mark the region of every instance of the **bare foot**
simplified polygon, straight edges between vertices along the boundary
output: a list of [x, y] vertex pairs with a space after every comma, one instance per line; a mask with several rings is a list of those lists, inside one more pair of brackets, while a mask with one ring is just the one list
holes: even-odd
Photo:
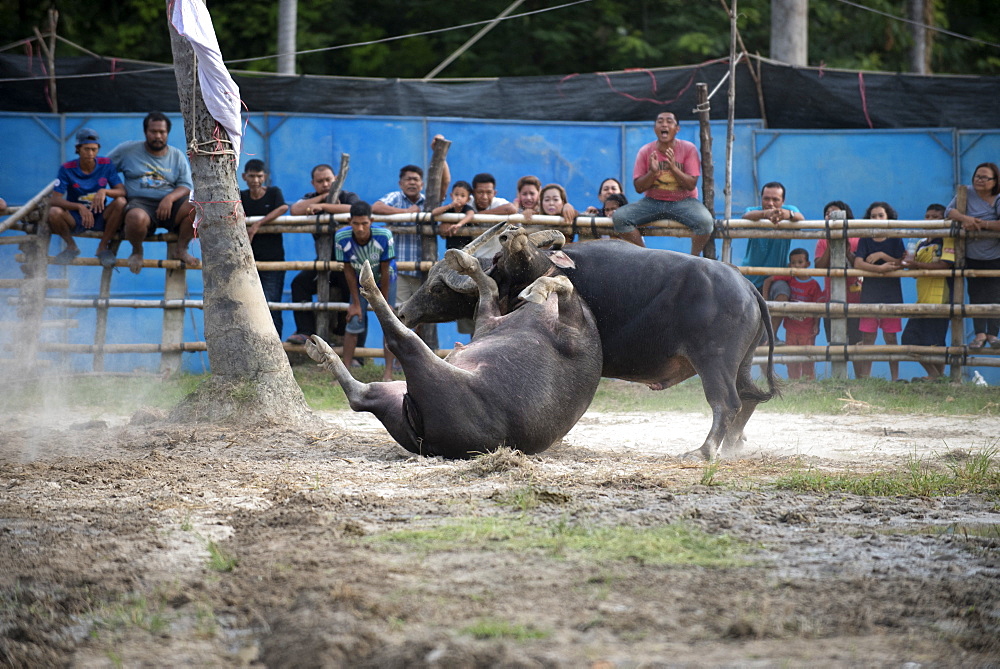
[[178, 250], [174, 255], [174, 259], [182, 261], [187, 268], [197, 268], [201, 266], [200, 260], [193, 256], [186, 250]]
[[142, 253], [135, 252], [129, 256], [127, 263], [130, 270], [133, 274], [139, 274], [143, 266], [143, 260], [144, 258]]

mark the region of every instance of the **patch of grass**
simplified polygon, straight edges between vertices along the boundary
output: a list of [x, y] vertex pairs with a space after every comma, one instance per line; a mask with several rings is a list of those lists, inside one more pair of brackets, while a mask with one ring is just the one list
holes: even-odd
[[161, 635], [169, 631], [170, 621], [161, 604], [151, 603], [144, 595], [131, 595], [117, 602], [106, 605], [94, 611], [94, 627], [91, 631], [91, 637], [99, 638], [99, 630], [104, 629], [115, 633], [128, 628], [138, 628], [154, 635]]
[[548, 638], [550, 633], [527, 626], [506, 621], [483, 619], [461, 629], [459, 633], [483, 640], [492, 640], [499, 639], [523, 641]]
[[[900, 384], [881, 379], [824, 380], [785, 384], [783, 396], [757, 406], [757, 412], [770, 413], [838, 414], [845, 412], [845, 405], [881, 413], [904, 413], [942, 415], [999, 415], [1000, 409], [995, 390], [968, 383], [956, 385], [944, 383]], [[701, 379], [696, 377], [663, 391], [650, 391], [643, 385], [603, 379], [590, 409], [594, 411], [612, 412], [631, 411], [677, 411], [710, 414], [710, 409], [705, 401]]]
[[492, 497], [499, 505], [511, 506], [523, 512], [536, 508], [543, 504], [567, 504], [571, 499], [571, 495], [555, 490], [550, 490], [529, 485], [504, 492], [498, 493]]
[[[851, 410], [940, 415], [1000, 415], [1000, 403], [995, 401], [995, 390], [967, 383], [958, 385], [946, 383], [901, 384], [879, 379], [849, 380], [825, 380], [787, 385], [784, 396], [758, 406], [758, 412], [825, 414], [841, 414], [847, 404]], [[139, 377], [76, 377], [19, 381], [15, 392], [6, 393], [10, 409], [16, 411], [46, 406], [46, 402], [58, 408], [99, 408], [104, 411], [128, 414], [144, 406], [163, 409], [171, 409], [209, 376], [183, 374], [166, 379], [157, 376]], [[590, 410], [609, 412], [679, 411], [709, 414], [700, 379], [696, 377], [663, 391], [651, 391], [642, 384], [602, 379]], [[298, 365], [292, 369], [310, 407], [316, 410], [348, 410], [349, 406], [343, 392], [331, 374], [313, 365]], [[352, 370], [356, 378], [365, 382], [380, 381], [384, 366], [369, 364]], [[234, 393], [237, 401], [245, 400], [249, 394], [245, 388]], [[393, 378], [404, 379], [398, 372]]]
[[816, 492], [844, 492], [865, 496], [881, 496], [928, 497], [974, 493], [1000, 496], [1000, 464], [998, 464], [996, 447], [989, 447], [960, 463], [950, 463], [947, 472], [933, 468], [929, 463], [912, 457], [905, 470], [873, 473], [861, 475], [844, 472], [833, 474], [812, 469], [799, 470], [776, 480], [775, 486], [782, 489]]
[[210, 569], [220, 572], [230, 572], [238, 565], [238, 560], [213, 541], [208, 541], [206, 547], [209, 553], [208, 565]]
[[90, 377], [44, 378], [25, 380], [17, 386], [17, 391], [5, 393], [5, 402], [12, 411], [35, 409], [49, 405], [54, 407], [93, 408], [124, 414], [129, 414], [145, 406], [166, 409], [171, 408], [198, 386], [208, 376], [183, 374], [167, 379], [156, 376], [141, 377], [99, 376]]
[[714, 479], [719, 469], [719, 460], [712, 461], [704, 466], [700, 480], [700, 484], [706, 486], [720, 485], [720, 483]]
[[727, 535], [710, 535], [684, 524], [637, 528], [619, 526], [605, 527], [574, 525], [564, 522], [540, 526], [522, 518], [460, 518], [417, 529], [400, 530], [366, 537], [361, 541], [386, 547], [401, 546], [426, 553], [460, 550], [504, 550], [516, 552], [540, 552], [553, 559], [573, 559], [587, 562], [632, 561], [654, 565], [687, 565], [718, 567], [747, 564], [743, 556], [751, 547]]

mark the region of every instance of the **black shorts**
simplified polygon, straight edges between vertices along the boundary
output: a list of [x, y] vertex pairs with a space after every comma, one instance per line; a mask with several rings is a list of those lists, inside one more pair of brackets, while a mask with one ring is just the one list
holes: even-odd
[[909, 318], [901, 336], [901, 344], [906, 345], [931, 346], [945, 346], [949, 320], [944, 318]]
[[173, 203], [170, 216], [170, 220], [165, 221], [158, 218], [156, 212], [161, 200], [137, 197], [128, 200], [125, 210], [126, 215], [131, 209], [140, 209], [148, 214], [152, 225], [149, 233], [158, 228], [164, 228], [169, 232], [173, 232], [179, 229], [178, 213], [187, 201], [182, 198], [177, 200]]

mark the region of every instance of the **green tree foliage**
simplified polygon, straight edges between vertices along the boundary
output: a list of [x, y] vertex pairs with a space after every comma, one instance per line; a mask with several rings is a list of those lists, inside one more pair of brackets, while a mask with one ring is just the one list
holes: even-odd
[[[583, 4], [502, 22], [438, 76], [443, 77], [528, 76], [686, 65], [727, 56], [729, 47], [729, 21], [721, 1], [659, 0], [594, 0]], [[33, 25], [45, 30], [47, 9], [54, 4], [60, 11], [59, 34], [101, 55], [166, 62], [171, 58], [162, 0], [125, 0], [97, 5], [85, 0], [0, 0], [0, 31], [0, 41], [4, 44], [31, 36]], [[510, 0], [483, 0], [477, 3], [454, 3], [437, 0], [366, 0], [298, 0], [298, 49], [324, 49], [492, 19], [508, 5]], [[834, 0], [810, 0], [809, 64], [849, 69], [907, 71], [911, 36], [908, 24]], [[400, 40], [300, 55], [297, 68], [301, 73], [410, 78], [424, 76], [480, 29], [476, 26]], [[230, 59], [252, 58], [276, 53], [277, 1], [209, 0], [223, 53]], [[1000, 41], [1000, 17], [995, 0], [931, 0], [935, 23], [941, 27], [990, 42]], [[933, 37], [932, 68], [939, 73], [1000, 74], [1000, 48], [938, 34]], [[770, 0], [739, 0], [739, 29], [749, 51], [768, 56], [771, 25]], [[906, 16], [906, 0], [858, 0], [860, 4], [898, 16]], [[235, 69], [274, 71], [276, 58], [238, 64]], [[560, 0], [527, 0], [515, 14], [557, 5]], [[78, 55], [71, 48], [61, 45], [60, 55]]]

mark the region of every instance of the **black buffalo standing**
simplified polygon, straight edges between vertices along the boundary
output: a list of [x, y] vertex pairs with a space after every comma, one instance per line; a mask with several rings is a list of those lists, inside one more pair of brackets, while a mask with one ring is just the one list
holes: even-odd
[[[478, 260], [458, 250], [449, 250], [443, 263], [457, 273], [469, 276], [478, 296], [476, 333], [469, 345], [456, 348], [442, 361], [421, 339], [398, 320], [381, 295], [366, 264], [361, 273], [361, 290], [381, 322], [388, 348], [398, 357], [408, 380], [367, 384], [356, 381], [325, 341], [314, 335], [307, 345], [308, 354], [336, 376], [355, 411], [369, 411], [378, 418], [398, 443], [412, 453], [461, 459], [507, 446], [530, 454], [543, 451], [569, 431], [589, 406], [599, 383], [601, 368], [600, 340], [593, 317], [565, 276], [543, 276], [522, 291], [526, 302], [506, 315], [500, 313], [496, 283], [483, 272]], [[531, 243], [511, 252], [541, 254]]]
[[[773, 344], [769, 345], [765, 390], [753, 382], [751, 369], [755, 348], [765, 337], [773, 341], [769, 312], [761, 295], [732, 265], [675, 252], [638, 247], [619, 240], [597, 240], [571, 244], [547, 257], [537, 255], [515, 272], [494, 263], [488, 271], [499, 285], [501, 303], [513, 307], [520, 288], [552, 269], [553, 262], [561, 266], [595, 316], [603, 350], [603, 376], [644, 383], [655, 389], [665, 389], [697, 374], [701, 376], [706, 398], [713, 411], [712, 427], [701, 448], [685, 455], [714, 459], [718, 453], [732, 458], [745, 444], [744, 427], [759, 403], [769, 400], [778, 393], [773, 366]], [[399, 318], [410, 327], [425, 322], [445, 322], [472, 315], [475, 309], [474, 286], [440, 262], [432, 268], [422, 288], [400, 307]], [[486, 265], [507, 225], [499, 223], [467, 246], [465, 251], [477, 255]], [[541, 244], [552, 236], [544, 232], [532, 235]]]

